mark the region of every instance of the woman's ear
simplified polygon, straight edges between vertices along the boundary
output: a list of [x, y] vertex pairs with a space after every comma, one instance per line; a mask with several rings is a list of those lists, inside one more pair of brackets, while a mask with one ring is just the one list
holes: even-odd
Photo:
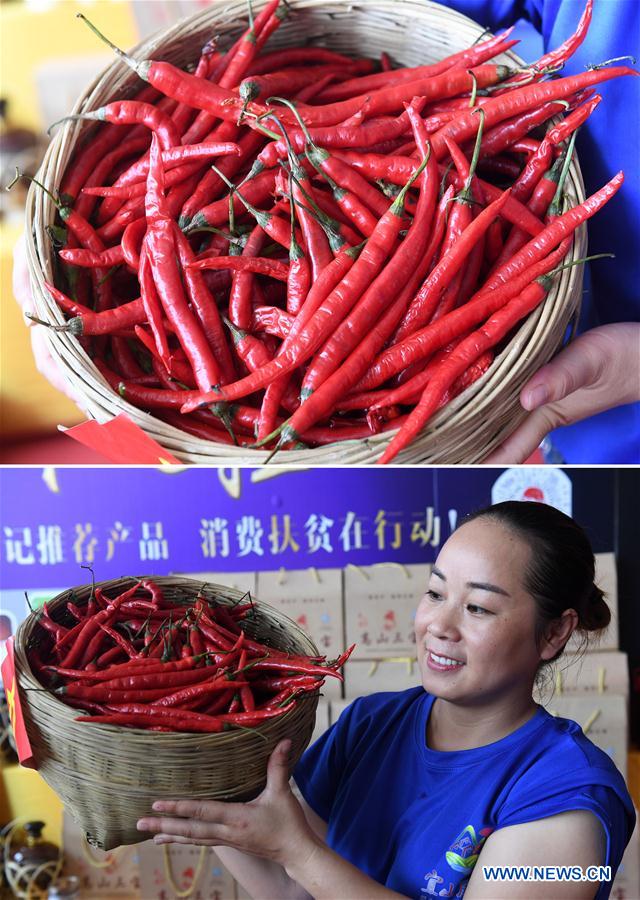
[[550, 623], [545, 630], [541, 643], [540, 650], [540, 655], [542, 660], [549, 660], [554, 658], [564, 647], [578, 624], [578, 613], [573, 609], [566, 609], [559, 618]]

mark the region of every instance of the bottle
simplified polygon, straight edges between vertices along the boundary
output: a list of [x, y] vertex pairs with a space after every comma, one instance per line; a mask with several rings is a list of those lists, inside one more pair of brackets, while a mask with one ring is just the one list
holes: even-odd
[[60, 856], [59, 847], [43, 840], [42, 833], [45, 823], [41, 821], [29, 821], [23, 827], [26, 837], [24, 843], [11, 850], [11, 860], [14, 871], [18, 874], [20, 883], [29, 881], [32, 874], [43, 865], [50, 864], [35, 877], [35, 883], [37, 887], [43, 890], [47, 889], [54, 877]]

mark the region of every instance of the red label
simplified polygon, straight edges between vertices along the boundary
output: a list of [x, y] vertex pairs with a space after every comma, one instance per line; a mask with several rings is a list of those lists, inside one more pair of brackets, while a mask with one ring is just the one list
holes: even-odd
[[150, 465], [167, 464], [180, 465], [180, 461], [150, 437], [125, 414], [123, 412], [103, 425], [94, 420], [90, 420], [66, 430], [64, 433], [86, 446], [102, 454], [115, 463], [139, 465], [143, 464]]
[[15, 666], [13, 644], [13, 636], [6, 641], [6, 656], [2, 664], [1, 669], [4, 688], [7, 699], [9, 715], [14, 734], [19, 760], [24, 767], [36, 768], [32, 750], [25, 727], [21, 706], [17, 681], [15, 674]]

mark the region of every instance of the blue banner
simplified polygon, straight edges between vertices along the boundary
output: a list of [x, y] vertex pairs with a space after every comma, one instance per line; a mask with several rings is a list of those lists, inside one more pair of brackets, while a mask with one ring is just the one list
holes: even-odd
[[409, 564], [431, 562], [464, 514], [495, 501], [510, 498], [547, 501], [573, 515], [587, 528], [597, 552], [613, 549], [614, 471], [541, 468], [492, 469], [488, 468], [326, 469], [293, 470], [257, 469], [141, 469], [120, 468], [0, 469], [1, 507], [0, 588], [5, 591], [69, 586], [90, 581], [90, 574], [80, 566], [91, 566], [98, 580], [133, 574], [161, 574], [202, 571], [231, 572], [364, 565], [387, 561]]

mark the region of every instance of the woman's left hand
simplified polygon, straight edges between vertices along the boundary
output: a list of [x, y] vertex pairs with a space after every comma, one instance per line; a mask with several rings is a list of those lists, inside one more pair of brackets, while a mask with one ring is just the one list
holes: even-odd
[[268, 763], [266, 787], [257, 798], [247, 803], [191, 800], [159, 800], [153, 803], [153, 809], [159, 816], [138, 820], [137, 830], [153, 832], [155, 843], [183, 843], [214, 846], [228, 846], [275, 862], [285, 867], [293, 860], [299, 860], [313, 851], [319, 840], [308, 824], [301, 806], [293, 794], [289, 784], [288, 760], [291, 742], [287, 740], [279, 743], [272, 753]]
[[581, 335], [560, 352], [550, 363], [540, 369], [523, 388], [520, 395], [521, 405], [531, 413], [508, 438], [482, 462], [490, 464], [517, 464], [525, 461], [550, 431], [560, 426], [568, 425], [613, 407], [635, 402], [640, 398], [640, 323], [617, 323], [597, 327]]

